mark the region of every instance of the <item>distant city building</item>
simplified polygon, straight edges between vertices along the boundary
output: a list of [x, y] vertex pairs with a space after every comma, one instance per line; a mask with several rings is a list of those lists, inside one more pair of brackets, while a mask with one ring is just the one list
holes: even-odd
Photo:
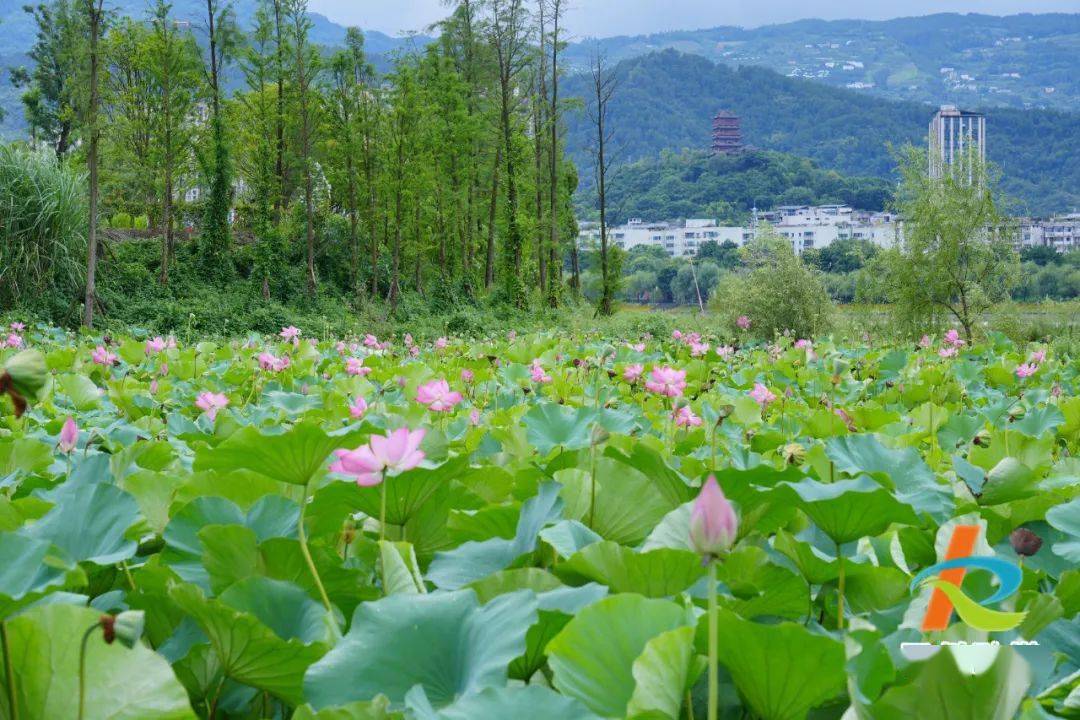
[[1020, 222], [1020, 229], [1017, 240], [1017, 244], [1019, 248], [1044, 246], [1053, 248], [1059, 252], [1068, 252], [1074, 250], [1080, 250], [1080, 212], [1042, 219], [1023, 218]]
[[742, 151], [743, 146], [740, 123], [740, 119], [736, 114], [722, 110], [714, 116], [712, 132], [712, 144], [711, 149], [714, 154], [735, 154]]
[[985, 162], [986, 142], [986, 119], [983, 114], [959, 109], [952, 105], [943, 105], [930, 122], [929, 129], [929, 168], [930, 176], [936, 178], [942, 177], [946, 169], [954, 167], [966, 157], [977, 157], [980, 162]]
[[[746, 245], [769, 226], [778, 235], [790, 242], [794, 251], [799, 254], [806, 250], [824, 248], [839, 240], [862, 239], [883, 247], [891, 246], [896, 240], [898, 222], [894, 214], [856, 210], [846, 205], [827, 205], [823, 206], [783, 206], [770, 211], [757, 214], [750, 226], [721, 226], [713, 219], [688, 219], [680, 223], [654, 222], [632, 219], [625, 225], [610, 227], [608, 231], [609, 242], [628, 252], [638, 246], [660, 247], [671, 257], [689, 257], [697, 254], [702, 244], [712, 241], [722, 244], [729, 241], [738, 246]], [[581, 223], [579, 241], [590, 246], [599, 242], [599, 231], [596, 223]]]

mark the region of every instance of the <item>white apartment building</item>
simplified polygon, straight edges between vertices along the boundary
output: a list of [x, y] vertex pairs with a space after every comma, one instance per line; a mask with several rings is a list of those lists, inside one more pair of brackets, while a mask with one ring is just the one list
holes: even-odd
[[1080, 213], [1072, 213], [1064, 215], [1052, 217], [1045, 219], [1022, 219], [1020, 223], [1020, 230], [1017, 243], [1018, 248], [1044, 246], [1052, 247], [1059, 252], [1068, 252], [1072, 250], [1080, 250]]
[[[757, 214], [750, 226], [720, 226], [712, 219], [688, 219], [683, 223], [647, 222], [633, 218], [625, 225], [608, 227], [608, 238], [613, 245], [628, 251], [642, 245], [662, 247], [671, 257], [695, 256], [703, 242], [714, 241], [721, 244], [729, 241], [741, 247], [769, 227], [779, 236], [788, 240], [797, 254], [810, 249], [821, 249], [841, 239], [864, 239], [883, 247], [891, 246], [895, 242], [898, 224], [894, 214], [859, 211], [843, 205], [820, 206], [784, 206], [768, 212]], [[579, 241], [586, 246], [599, 244], [599, 226], [595, 223], [581, 223]]]

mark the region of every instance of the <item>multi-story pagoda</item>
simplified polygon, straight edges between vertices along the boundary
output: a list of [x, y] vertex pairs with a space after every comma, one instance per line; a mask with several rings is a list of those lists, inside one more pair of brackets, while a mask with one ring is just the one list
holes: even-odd
[[712, 144], [711, 149], [714, 154], [734, 154], [741, 152], [743, 148], [739, 117], [730, 111], [721, 110], [714, 116], [712, 132]]

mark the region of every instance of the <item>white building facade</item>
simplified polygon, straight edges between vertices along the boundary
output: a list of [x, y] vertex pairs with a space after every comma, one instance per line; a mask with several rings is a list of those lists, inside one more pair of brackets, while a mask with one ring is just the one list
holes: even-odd
[[1017, 244], [1019, 248], [1044, 246], [1051, 247], [1060, 252], [1067, 252], [1080, 249], [1080, 213], [1073, 213], [1064, 215], [1052, 217], [1045, 219], [1023, 219], [1020, 223], [1020, 229]]

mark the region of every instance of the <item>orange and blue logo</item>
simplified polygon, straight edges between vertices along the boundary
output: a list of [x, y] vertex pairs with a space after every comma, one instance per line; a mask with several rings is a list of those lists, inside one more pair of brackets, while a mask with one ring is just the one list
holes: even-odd
[[[1027, 612], [1004, 612], [988, 607], [1012, 596], [1021, 586], [1022, 570], [1018, 565], [996, 557], [971, 556], [981, 529], [979, 525], [957, 525], [953, 530], [943, 561], [924, 569], [913, 578], [910, 587], [913, 592], [927, 585], [933, 589], [922, 627], [923, 632], [946, 630], [955, 611], [962, 622], [975, 629], [988, 632], [999, 632], [1015, 629], [1026, 616]], [[980, 601], [976, 601], [963, 592], [960, 586], [968, 570], [981, 570], [993, 573], [998, 581], [997, 591]]]

